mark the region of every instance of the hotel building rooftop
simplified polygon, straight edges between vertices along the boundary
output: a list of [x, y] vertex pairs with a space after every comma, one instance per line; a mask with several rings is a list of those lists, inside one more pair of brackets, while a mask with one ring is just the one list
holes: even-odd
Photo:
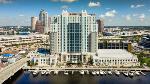
[[137, 57], [127, 51], [123, 49], [100, 49], [95, 53], [99, 56], [98, 57], [104, 58], [102, 57], [107, 58], [115, 58], [126, 59], [135, 58]]

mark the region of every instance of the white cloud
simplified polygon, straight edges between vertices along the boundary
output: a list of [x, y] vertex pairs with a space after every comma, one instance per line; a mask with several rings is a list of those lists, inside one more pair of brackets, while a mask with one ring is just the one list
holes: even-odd
[[145, 14], [144, 13], [142, 14], [135, 14], [131, 15], [135, 18], [136, 18], [142, 22], [143, 22], [145, 18]]
[[131, 20], [131, 15], [126, 15], [125, 18], [128, 22], [129, 21]]
[[116, 10], [110, 10], [112, 11], [107, 11], [105, 14], [105, 16], [109, 17], [113, 17], [117, 14]]
[[21, 14], [18, 16], [22, 17], [26, 15]]
[[63, 2], [74, 2], [78, 0], [76, 0], [60, 0]]
[[0, 23], [0, 25], [5, 26], [15, 25], [13, 26], [18, 25], [26, 26], [27, 24], [27, 26], [30, 25], [31, 21], [30, 22], [30, 17], [16, 17], [18, 16], [14, 17], [8, 16], [10, 17], [1, 17], [0, 20], [1, 18]]
[[134, 14], [131, 16], [135, 16], [134, 17], [138, 16], [138, 14]]
[[65, 9], [67, 9], [70, 8], [66, 5], [64, 5], [60, 8]]
[[116, 10], [112, 10], [108, 11], [104, 14], [102, 14], [99, 16], [100, 18], [111, 17], [115, 17], [117, 13]]
[[142, 4], [138, 4], [136, 5], [132, 5], [129, 7], [134, 8], [139, 8], [145, 6]]
[[70, 2], [68, 3], [74, 2], [79, 0], [51, 0], [49, 1], [58, 2]]
[[143, 22], [145, 18], [145, 14], [140, 14], [138, 17], [141, 22]]
[[0, 3], [5, 4], [13, 2], [10, 0], [0, 0]]
[[88, 6], [91, 7], [99, 7], [101, 5], [100, 2], [89, 2]]
[[98, 17], [103, 18], [106, 16], [102, 14]]

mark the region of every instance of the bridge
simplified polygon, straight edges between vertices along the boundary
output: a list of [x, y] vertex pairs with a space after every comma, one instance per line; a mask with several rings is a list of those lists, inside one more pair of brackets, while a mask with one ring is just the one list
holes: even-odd
[[1, 84], [6, 80], [12, 76], [19, 70], [24, 67], [28, 60], [28, 58], [23, 58], [19, 60], [14, 63], [10, 64], [9, 65], [5, 67], [0, 70], [0, 84]]

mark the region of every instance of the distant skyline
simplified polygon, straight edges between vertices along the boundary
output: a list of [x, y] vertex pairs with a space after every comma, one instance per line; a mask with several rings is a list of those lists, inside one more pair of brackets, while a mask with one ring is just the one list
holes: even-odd
[[83, 10], [87, 10], [88, 13], [94, 13], [97, 15], [97, 19], [100, 18], [104, 20], [105, 27], [106, 26], [150, 26], [150, 8], [149, 3], [150, 5], [150, 0], [0, 0], [0, 26], [18, 25], [29, 26], [30, 26], [31, 22], [31, 17], [33, 16], [37, 16], [38, 18], [40, 10], [43, 9], [48, 12], [49, 16], [61, 14], [62, 12], [62, 10], [66, 10], [69, 12], [80, 12]]

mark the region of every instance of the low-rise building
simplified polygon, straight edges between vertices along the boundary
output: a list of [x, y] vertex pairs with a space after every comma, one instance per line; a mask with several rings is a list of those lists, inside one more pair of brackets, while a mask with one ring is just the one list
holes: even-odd
[[98, 49], [125, 49], [129, 51], [130, 53], [132, 49], [131, 42], [127, 41], [126, 41], [122, 38], [117, 37], [113, 36], [102, 36], [104, 37], [99, 37], [98, 40]]
[[35, 51], [31, 52], [28, 54], [28, 57], [31, 59], [29, 60], [35, 64], [35, 65], [40, 66], [56, 66], [58, 56], [56, 54], [54, 55], [46, 54], [42, 54]]
[[138, 61], [138, 58], [132, 54], [126, 51], [127, 50], [119, 49], [99, 49], [96, 53], [90, 54], [92, 55], [93, 63], [94, 65], [98, 65], [102, 67], [135, 67], [140, 65]]
[[6, 35], [1, 35], [0, 38], [0, 44], [3, 46], [11, 45], [22, 44], [39, 43], [43, 43], [44, 42], [49, 43], [46, 41], [49, 41], [48, 38], [49, 40], [49, 36], [48, 35], [38, 34], [32, 34], [30, 35], [8, 35], [10, 36]]

